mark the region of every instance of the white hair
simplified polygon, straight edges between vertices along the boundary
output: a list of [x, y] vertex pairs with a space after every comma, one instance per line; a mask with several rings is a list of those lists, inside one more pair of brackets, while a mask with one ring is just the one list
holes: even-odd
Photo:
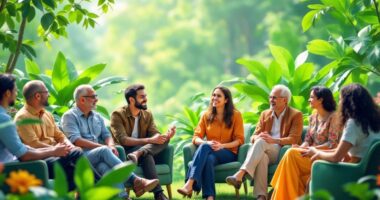
[[281, 97], [283, 97], [287, 98], [288, 102], [289, 105], [291, 98], [291, 94], [292, 96], [290, 89], [286, 86], [281, 84], [277, 84], [279, 85], [275, 85], [272, 89], [272, 93], [273, 92], [277, 90], [280, 90], [281, 92]]
[[85, 84], [83, 85], [81, 85], [76, 88], [74, 92], [74, 97], [75, 101], [78, 101], [80, 97], [86, 94], [87, 94], [88, 90], [92, 90], [93, 89], [91, 85]]

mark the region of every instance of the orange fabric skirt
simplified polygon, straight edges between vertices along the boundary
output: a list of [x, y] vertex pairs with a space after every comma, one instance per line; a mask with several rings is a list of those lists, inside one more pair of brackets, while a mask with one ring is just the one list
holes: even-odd
[[274, 191], [272, 195], [272, 199], [277, 200], [291, 200], [295, 199], [300, 196], [304, 195], [307, 183], [310, 177], [312, 163], [310, 157], [303, 157], [300, 153], [304, 150], [300, 148], [290, 148], [285, 154], [281, 160], [276, 170], [273, 178], [271, 184], [274, 189]]

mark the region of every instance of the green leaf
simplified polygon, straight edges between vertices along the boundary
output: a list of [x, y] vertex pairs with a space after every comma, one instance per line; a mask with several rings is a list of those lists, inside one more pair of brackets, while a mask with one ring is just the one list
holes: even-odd
[[269, 93], [266, 92], [266, 91], [259, 87], [255, 85], [252, 85], [240, 83], [241, 84], [235, 84], [234, 87], [239, 91], [245, 94], [246, 94], [255, 101], [263, 102], [267, 102], [268, 100]]
[[83, 15], [78, 9], [76, 12], [76, 21], [78, 24], [82, 21], [83, 17]]
[[86, 77], [89, 78], [90, 81], [92, 81], [103, 71], [106, 66], [106, 64], [96, 64], [96, 65], [89, 67], [83, 72], [78, 76], [78, 79]]
[[349, 4], [349, 0], [321, 0], [322, 3], [328, 6], [332, 6], [333, 7], [338, 11], [342, 13], [348, 12], [346, 11], [348, 8]]
[[108, 120], [110, 120], [110, 116], [109, 113], [105, 107], [98, 105], [96, 107], [96, 111], [100, 113], [102, 116]]
[[64, 106], [68, 104], [72, 99], [73, 101], [73, 94], [76, 87], [83, 84], [89, 84], [91, 80], [90, 77], [83, 77], [79, 78], [72, 82], [64, 88], [58, 92], [58, 97], [57, 102], [60, 106]]
[[301, 65], [296, 69], [292, 83], [293, 87], [291, 91], [295, 93], [295, 95], [298, 95], [301, 90], [302, 87], [311, 79], [312, 79], [312, 76], [315, 69], [314, 65], [311, 63], [305, 63]]
[[66, 63], [66, 59], [62, 52], [59, 52], [57, 55], [53, 69], [52, 76], [52, 82], [55, 88], [58, 92], [70, 84], [70, 80], [68, 72]]
[[54, 0], [42, 0], [44, 4], [45, 4], [54, 10], [56, 5], [55, 4]]
[[34, 19], [36, 12], [35, 13], [35, 8], [33, 7], [29, 7], [28, 16], [27, 17], [27, 21], [30, 22]]
[[22, 15], [23, 18], [27, 18], [29, 13], [30, 9], [31, 6], [30, 6], [29, 2], [23, 2], [21, 7]]
[[26, 44], [22, 44], [21, 49], [22, 53], [26, 55], [29, 59], [32, 59], [36, 57], [37, 56], [35, 51], [34, 50], [30, 45]]
[[96, 200], [106, 200], [113, 199], [113, 197], [117, 196], [117, 195], [120, 191], [121, 190], [113, 187], [95, 187], [97, 188], [92, 188], [87, 191], [86, 192], [83, 197], [83, 199], [89, 199], [89, 200], [94, 199], [95, 196], [96, 198]]
[[312, 10], [310, 11], [303, 17], [302, 22], [302, 26], [303, 32], [306, 32], [314, 23], [318, 16], [317, 13], [320, 11], [316, 10]]
[[70, 22], [66, 19], [67, 18], [61, 15], [57, 15], [57, 20], [60, 26], [67, 26], [69, 23]]
[[32, 0], [33, 4], [40, 10], [43, 11], [44, 9], [43, 8], [42, 1], [40, 0]]
[[267, 80], [267, 84], [268, 88], [272, 88], [272, 87], [280, 82], [282, 74], [280, 68], [281, 70], [281, 67], [277, 62], [273, 61], [270, 65], [268, 69]]
[[75, 81], [77, 79], [78, 75], [78, 73], [74, 65], [71, 61], [70, 59], [66, 59], [66, 63], [69, 76], [71, 82]]
[[53, 24], [54, 20], [54, 14], [49, 12], [49, 13], [44, 14], [41, 19], [41, 24], [42, 26], [45, 31], [49, 29], [49, 27]]
[[306, 51], [308, 50], [304, 51], [297, 56], [295, 62], [295, 64], [296, 68], [301, 65], [304, 64], [308, 57], [308, 51]]
[[264, 85], [268, 84], [266, 79], [268, 73], [266, 67], [261, 63], [257, 61], [241, 58], [236, 61], [236, 63], [237, 63], [244, 66], [256, 79], [257, 80]]
[[[380, 43], [378, 40], [377, 42], [371, 45], [368, 51], [367, 56], [367, 57], [369, 61], [372, 66], [379, 66], [380, 64]], [[378, 68], [379, 73], [380, 72], [380, 68]]]
[[87, 191], [91, 189], [94, 185], [94, 175], [91, 168], [90, 164], [88, 160], [85, 156], [82, 156], [77, 162], [74, 174], [75, 174], [74, 178], [76, 186], [78, 187], [79, 193], [83, 194]]
[[35, 119], [28, 118], [20, 120], [19, 119], [16, 123], [16, 126], [20, 126], [32, 124], [40, 124], [43, 122], [39, 119]]
[[96, 90], [100, 88], [102, 88], [108, 85], [122, 83], [120, 82], [125, 82], [129, 79], [122, 77], [112, 76], [114, 77], [109, 77], [102, 79], [98, 81], [94, 84], [93, 85], [94, 90]]
[[136, 166], [133, 163], [129, 162], [124, 162], [114, 167], [113, 170], [110, 171], [104, 175], [102, 177], [96, 184], [96, 187], [105, 186], [113, 186], [117, 184], [122, 183], [126, 181], [130, 175], [134, 170]]
[[6, 6], [6, 8], [10, 16], [16, 16], [16, 6], [15, 5], [17, 4], [12, 3], [8, 3]]
[[370, 8], [372, 9], [368, 9], [358, 12], [356, 15], [357, 19], [362, 22], [366, 24], [377, 24], [379, 23], [378, 20], [376, 13], [374, 10], [375, 9]]
[[34, 61], [27, 59], [25, 61], [25, 67], [26, 73], [31, 74], [29, 73], [36, 74], [40, 74], [41, 72], [39, 66]]
[[96, 5], [100, 6], [106, 1], [104, 0], [98, 0], [98, 4]]
[[294, 73], [295, 67], [294, 60], [292, 56], [288, 50], [282, 47], [273, 45], [269, 45], [270, 50], [273, 57], [275, 58], [276, 62], [278, 62], [282, 68], [285, 75], [286, 76], [292, 76]]
[[99, 16], [97, 14], [93, 13], [90, 12], [90, 14], [89, 12], [87, 16], [91, 18], [98, 18]]
[[59, 197], [63, 197], [67, 195], [68, 191], [68, 185], [66, 175], [61, 165], [57, 162], [54, 165], [54, 189], [57, 194]]
[[76, 11], [73, 11], [69, 13], [69, 21], [71, 22], [75, 22], [77, 18], [77, 16]]
[[331, 59], [337, 59], [341, 57], [341, 56], [336, 48], [328, 42], [324, 40], [317, 39], [309, 42], [307, 46], [307, 50], [311, 53], [318, 55], [321, 55]]

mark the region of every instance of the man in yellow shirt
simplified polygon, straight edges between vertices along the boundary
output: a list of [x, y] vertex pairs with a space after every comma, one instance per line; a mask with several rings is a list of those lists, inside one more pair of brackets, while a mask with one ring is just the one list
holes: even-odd
[[[74, 189], [75, 187], [73, 177], [74, 173], [75, 163], [82, 154], [82, 150], [71, 143], [60, 130], [55, 123], [53, 115], [49, 112], [45, 110], [45, 106], [48, 106], [49, 93], [46, 87], [42, 81], [34, 80], [26, 83], [23, 89], [23, 93], [26, 103], [17, 113], [14, 120], [19, 121], [25, 119], [36, 119], [41, 120], [41, 124], [29, 124], [17, 126], [17, 131], [23, 143], [34, 148], [42, 148], [51, 147], [59, 145], [65, 145], [71, 150], [65, 157], [51, 157], [44, 160], [48, 163], [59, 162], [65, 170], [67, 175], [70, 189]], [[49, 168], [49, 177], [54, 178], [53, 168]]]

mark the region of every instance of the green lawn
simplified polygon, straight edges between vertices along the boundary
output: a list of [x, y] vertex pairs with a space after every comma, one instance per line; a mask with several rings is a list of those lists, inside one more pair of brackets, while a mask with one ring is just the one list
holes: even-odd
[[[216, 184], [216, 189], [217, 199], [228, 200], [234, 200], [236, 199], [235, 195], [235, 191], [233, 187], [226, 184]], [[185, 181], [175, 181], [177, 182], [173, 182], [172, 187], [171, 185], [172, 191], [173, 199], [184, 199], [183, 196], [178, 193], [177, 194], [177, 189], [183, 186], [184, 182]], [[248, 192], [247, 196], [245, 196], [243, 186], [240, 190], [240, 199], [251, 199], [249, 200], [254, 199], [253, 196], [253, 189], [252, 187], [248, 187]], [[152, 200], [154, 196], [153, 195], [152, 193], [147, 193], [140, 197], [141, 198], [136, 198], [134, 195], [133, 191], [130, 192], [132, 200], [133, 199], [146, 200]], [[200, 192], [198, 196], [197, 197], [194, 193], [192, 199], [202, 199], [202, 196]], [[163, 187], [167, 196], [166, 186], [163, 186]]]

